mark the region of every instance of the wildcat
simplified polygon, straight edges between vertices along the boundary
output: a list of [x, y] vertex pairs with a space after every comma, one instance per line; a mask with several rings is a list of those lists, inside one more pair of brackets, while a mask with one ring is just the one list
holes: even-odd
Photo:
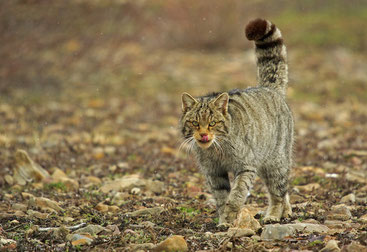
[[[280, 30], [271, 22], [261, 19], [255, 19], [246, 26], [246, 37], [250, 40], [254, 40], [256, 49], [258, 86], [245, 89], [237, 89], [222, 93], [214, 93], [196, 98], [184, 92], [182, 96], [182, 107], [183, 113], [180, 121], [182, 133], [185, 139], [182, 145], [187, 147], [194, 152], [200, 168], [204, 175], [215, 199], [220, 224], [233, 222], [239, 211], [244, 206], [248, 193], [257, 174], [263, 179], [269, 194], [269, 204], [263, 221], [267, 223], [272, 222], [279, 222], [281, 217], [289, 217], [292, 213], [288, 192], [288, 179], [292, 161], [293, 130], [294, 124], [292, 113], [286, 102], [286, 91], [288, 79], [288, 71], [286, 50]], [[234, 178], [231, 185], [228, 173], [233, 173]]]

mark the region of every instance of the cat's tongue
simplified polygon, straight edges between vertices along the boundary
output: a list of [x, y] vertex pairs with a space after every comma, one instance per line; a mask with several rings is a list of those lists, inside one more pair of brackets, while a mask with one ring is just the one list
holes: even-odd
[[204, 137], [203, 135], [201, 141], [204, 142], [208, 142], [209, 140], [209, 139], [208, 135], [204, 135]]

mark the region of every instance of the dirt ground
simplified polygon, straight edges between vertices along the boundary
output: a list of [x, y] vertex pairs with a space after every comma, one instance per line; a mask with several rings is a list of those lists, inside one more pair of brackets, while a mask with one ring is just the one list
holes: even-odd
[[[181, 93], [186, 92], [196, 95], [256, 85], [256, 67], [252, 45], [241, 35], [242, 41], [235, 44], [229, 40], [206, 43], [225, 35], [217, 32], [214, 37], [196, 39], [196, 43], [203, 43], [196, 48], [174, 32], [173, 28], [159, 20], [160, 27], [145, 24], [155, 15], [154, 10], [164, 5], [167, 11], [173, 7], [160, 2], [153, 6], [143, 1], [133, 5], [130, 1], [82, 1], [68, 2], [24, 0], [0, 4], [1, 41], [0, 62], [0, 250], [37, 251], [117, 251], [148, 250], [171, 235], [182, 235], [190, 251], [206, 250], [219, 251], [320, 251], [331, 240], [335, 240], [343, 251], [367, 251], [367, 35], [357, 29], [347, 42], [343, 42], [336, 31], [331, 31], [328, 38], [335, 35], [335, 40], [299, 45], [297, 36], [301, 36], [291, 24], [283, 20], [297, 16], [297, 6], [282, 15], [277, 8], [271, 16], [285, 26], [283, 34], [288, 45], [290, 78], [288, 94], [288, 101], [293, 111], [296, 123], [295, 160], [290, 180], [290, 193], [294, 216], [280, 224], [311, 223], [328, 227], [328, 232], [303, 232], [271, 240], [262, 239], [264, 225], [251, 236], [215, 235], [228, 229], [217, 226], [218, 221], [209, 191], [191, 156], [177, 150], [182, 140], [178, 127], [181, 110]], [[256, 219], [261, 223], [261, 212], [268, 205], [264, 184], [258, 179], [248, 199], [248, 207]], [[367, 7], [361, 4], [360, 13], [351, 20], [351, 26], [366, 22]], [[322, 7], [311, 19], [322, 24], [328, 16]], [[91, 225], [97, 229], [79, 237], [74, 234], [79, 228]], [[162, 43], [170, 39], [156, 32], [158, 28], [180, 41], [175, 44]], [[254, 1], [253, 7], [255, 15], [262, 15], [262, 1]], [[183, 28], [185, 16], [180, 11], [177, 15]], [[342, 33], [349, 34], [347, 24], [343, 22]], [[146, 42], [154, 35], [160, 38], [150, 43]], [[332, 30], [334, 24], [331, 19], [326, 28]], [[173, 14], [164, 16], [169, 21]], [[145, 11], [142, 18], [139, 11]]]

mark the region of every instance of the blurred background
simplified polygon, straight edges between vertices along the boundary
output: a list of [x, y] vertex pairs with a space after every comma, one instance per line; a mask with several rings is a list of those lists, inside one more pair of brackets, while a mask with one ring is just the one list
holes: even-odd
[[[296, 124], [295, 162], [290, 181], [291, 204], [311, 202], [316, 204], [314, 209], [293, 208], [299, 218], [313, 218], [323, 223], [326, 214], [318, 214], [319, 209], [329, 209], [343, 197], [352, 193], [359, 206], [352, 211], [357, 218], [366, 213], [365, 202], [367, 194], [367, 2], [363, 0], [310, 0], [306, 1], [284, 0], [274, 1], [256, 0], [204, 0], [18, 0], [4, 1], [0, 2], [0, 161], [0, 208], [6, 213], [14, 203], [22, 200], [18, 192], [26, 191], [57, 200], [75, 220], [73, 226], [80, 220], [101, 225], [116, 223], [122, 231], [130, 227], [125, 223], [141, 224], [140, 217], [125, 219], [124, 213], [147, 207], [164, 206], [170, 214], [163, 213], [155, 219], [149, 219], [162, 228], [152, 235], [146, 232], [142, 242], [159, 242], [163, 235], [178, 234], [187, 235], [183, 228], [189, 226], [200, 234], [204, 230], [216, 232], [214, 208], [207, 203], [208, 195], [204, 181], [191, 157], [177, 151], [182, 139], [177, 125], [181, 114], [181, 94], [186, 91], [197, 97], [213, 91], [222, 91], [256, 85], [256, 69], [253, 45], [244, 37], [244, 28], [249, 20], [259, 17], [269, 19], [281, 29], [288, 51], [290, 79], [288, 93], [288, 101], [294, 113]], [[24, 187], [15, 184], [11, 176], [18, 162], [14, 155], [17, 149], [24, 149], [32, 159], [50, 173], [60, 168], [76, 187], [73, 192], [61, 183], [41, 184], [33, 183]], [[94, 210], [98, 203], [110, 204], [114, 194], [101, 193], [100, 186], [129, 174], [162, 182], [157, 193], [146, 190], [126, 193], [117, 208], [118, 217]], [[258, 180], [248, 202], [258, 209], [263, 209], [267, 203], [266, 193], [263, 185]], [[219, 248], [199, 236], [188, 241], [191, 249]], [[112, 245], [101, 240], [102, 246], [125, 246], [136, 240], [124, 235]], [[58, 216], [53, 216], [54, 225], [49, 223], [50, 218], [32, 222], [40, 226], [59, 225]], [[344, 244], [348, 244], [360, 228], [350, 236], [346, 230]], [[14, 230], [10, 221], [3, 219], [4, 229]], [[19, 240], [22, 244], [34, 250], [28, 238]], [[55, 250], [47, 244], [48, 238], [43, 237], [45, 250]], [[17, 220], [28, 223], [28, 216]]]

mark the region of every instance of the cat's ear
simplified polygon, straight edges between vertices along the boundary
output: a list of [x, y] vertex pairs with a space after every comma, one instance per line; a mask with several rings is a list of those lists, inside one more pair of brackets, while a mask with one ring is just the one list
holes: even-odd
[[198, 103], [195, 98], [193, 98], [190, 94], [186, 93], [183, 93], [182, 96], [182, 111], [185, 112], [191, 109], [194, 105]]
[[227, 115], [226, 114], [228, 110], [228, 107], [229, 97], [228, 93], [223, 93], [217, 97], [213, 103], [214, 103], [215, 107], [223, 113], [223, 115]]

